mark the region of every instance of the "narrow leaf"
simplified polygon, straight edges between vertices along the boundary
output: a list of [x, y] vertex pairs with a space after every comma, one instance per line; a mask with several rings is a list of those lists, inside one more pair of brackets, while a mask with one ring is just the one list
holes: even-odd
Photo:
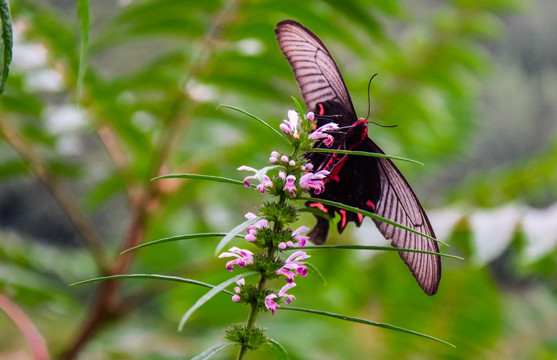
[[[336, 249], [359, 250], [380, 250], [385, 251], [408, 252], [420, 253], [436, 255], [443, 257], [451, 258], [455, 259], [464, 260], [462, 257], [443, 253], [432, 252], [413, 249], [401, 248], [397, 248], [389, 246], [377, 246], [355, 245], [346, 245], [325, 245], [307, 246], [303, 247], [304, 250], [325, 249]], [[299, 250], [299, 247], [285, 248], [283, 251], [294, 250]]]
[[213, 347], [206, 350], [202, 353], [192, 358], [191, 360], [203, 360], [210, 359], [211, 357], [219, 352], [224, 349], [228, 347], [237, 344], [230, 342], [226, 342], [228, 343], [221, 344]]
[[443, 340], [421, 333], [392, 325], [384, 323], [381, 323], [359, 318], [352, 317], [344, 315], [317, 310], [293, 307], [280, 307], [279, 310], [290, 310], [311, 313], [319, 315], [322, 315], [338, 319], [343, 320], [384, 328], [418, 336], [430, 339], [452, 347], [456, 347], [454, 345]]
[[0, 19], [1, 23], [0, 34], [0, 94], [3, 93], [8, 76], [12, 58], [13, 38], [12, 26], [8, 0], [0, 0]]
[[[205, 283], [195, 280], [183, 278], [172, 276], [153, 274], [125, 274], [121, 275], [116, 275], [101, 277], [94, 278], [70, 284], [69, 286], [74, 286], [93, 282], [102, 281], [113, 279], [136, 278], [141, 278], [163, 280], [187, 283], [191, 284], [211, 288], [214, 290], [215, 286], [210, 284]], [[235, 295], [233, 293], [227, 290], [222, 289], [218, 291], [220, 291], [231, 295]]]
[[89, 5], [88, 0], [78, 0], [77, 9], [78, 7], [78, 14], [80, 25], [81, 34], [80, 45], [80, 54], [79, 65], [77, 81], [77, 97], [78, 101], [81, 99], [83, 87], [83, 81], [87, 66], [89, 39], [90, 22]]
[[296, 98], [292, 96], [291, 98], [293, 101], [296, 107], [298, 112], [299, 112], [300, 117], [303, 117], [304, 115], [304, 109], [301, 104]]
[[227, 183], [239, 185], [244, 185], [243, 181], [222, 177], [209, 175], [191, 174], [171, 174], [167, 175], [156, 177], [150, 180], [153, 181], [162, 179], [181, 178], [203, 180]]
[[216, 250], [215, 251], [215, 255], [220, 253], [224, 248], [234, 237], [238, 237], [238, 234], [245, 229], [250, 225], [264, 218], [264, 217], [260, 216], [253, 219], [244, 221], [244, 222], [238, 225], [229, 232], [221, 241], [217, 246]]
[[338, 207], [338, 208], [350, 211], [364, 215], [376, 220], [381, 221], [419, 235], [449, 247], [447, 243], [443, 242], [432, 237], [393, 221], [370, 212], [354, 207], [337, 202], [329, 200], [318, 198], [299, 197], [295, 200], [302, 200], [306, 201], [319, 202], [328, 205]]
[[253, 271], [249, 272], [243, 273], [225, 281], [218, 285], [213, 287], [210, 291], [199, 299], [182, 317], [179, 324], [178, 329], [180, 331], [182, 330], [186, 322], [193, 312], [204, 304], [217, 294], [225, 289], [229, 285], [243, 278], [253, 275], [258, 274], [258, 272]]
[[234, 110], [244, 114], [258, 121], [270, 129], [274, 132], [282, 139], [286, 142], [289, 143], [288, 139], [281, 133], [263, 120], [256, 116], [242, 109], [233, 106], [221, 104], [216, 108], [218, 109], [222, 107]]
[[288, 354], [282, 345], [273, 339], [269, 338], [267, 340], [267, 345], [274, 351], [277, 356], [278, 359], [283, 360], [289, 360], [289, 358]]
[[368, 152], [362, 151], [344, 150], [340, 150], [321, 148], [313, 148], [307, 151], [309, 152], [328, 153], [349, 154], [347, 155], [364, 156], [373, 157], [388, 158], [388, 159], [404, 161], [409, 162], [423, 166], [425, 165], [418, 161], [411, 159], [395, 156], [378, 153]]
[[[193, 239], [211, 237], [216, 237], [225, 236], [229, 233], [202, 233], [198, 234], [187, 234], [164, 238], [153, 241], [136, 246], [125, 250], [120, 253], [121, 255], [131, 251], [136, 250], [140, 248], [156, 245], [168, 242], [172, 242], [176, 241]], [[236, 235], [236, 237], [242, 238], [244, 237], [240, 235]]]
[[[321, 273], [313, 264], [309, 263], [305, 263], [305, 266], [308, 268], [309, 272], [317, 276], [318, 280], [319, 279], [323, 286], [326, 286], [326, 281], [324, 277]], [[298, 249], [300, 248], [295, 248]]]
[[334, 220], [333, 219], [333, 217], [328, 214], [323, 212], [323, 211], [313, 207], [304, 207], [298, 209], [298, 212], [306, 212], [311, 213], [318, 216], [322, 217], [327, 220], [330, 221]]

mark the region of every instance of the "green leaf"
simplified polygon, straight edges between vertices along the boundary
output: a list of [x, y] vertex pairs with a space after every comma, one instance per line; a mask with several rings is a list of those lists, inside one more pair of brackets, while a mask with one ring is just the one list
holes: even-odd
[[6, 0], [0, 0], [0, 19], [1, 23], [0, 46], [0, 94], [3, 93], [8, 76], [10, 64], [12, 59], [13, 37], [11, 19], [8, 1]]
[[397, 160], [409, 162], [423, 166], [425, 165], [418, 161], [406, 158], [378, 153], [368, 152], [362, 151], [340, 150], [320, 148], [314, 148], [307, 151], [309, 152], [332, 153], [346, 154], [350, 155], [363, 156], [375, 157], [392, 159], [393, 160]]
[[419, 235], [444, 245], [449, 247], [449, 245], [428, 235], [422, 233], [398, 223], [370, 212], [354, 207], [350, 206], [337, 202], [324, 199], [316, 198], [299, 197], [294, 200], [310, 201], [315, 202], [319, 202], [328, 205], [338, 207], [338, 208], [350, 211], [364, 215], [376, 220], [381, 221]]
[[250, 225], [264, 218], [264, 217], [260, 216], [246, 221], [245, 221], [234, 228], [225, 236], [217, 246], [216, 251], [215, 249], [215, 254], [219, 254], [228, 243], [242, 231], [248, 227]]
[[80, 43], [79, 62], [79, 66], [77, 80], [77, 99], [79, 103], [82, 94], [83, 86], [83, 81], [87, 66], [88, 50], [89, 36], [90, 22], [89, 5], [88, 0], [78, 0], [78, 14], [80, 25], [81, 34]]
[[238, 185], [244, 185], [243, 181], [223, 177], [207, 175], [193, 174], [170, 174], [153, 178], [152, 181], [163, 179], [180, 178], [194, 179], [201, 180], [206, 180], [210, 181], [228, 183]]
[[[217, 288], [213, 285], [190, 279], [182, 278], [174, 276], [163, 275], [153, 274], [125, 274], [121, 275], [116, 275], [101, 277], [94, 278], [70, 284], [69, 286], [74, 286], [93, 282], [102, 281], [113, 279], [134, 278], [142, 278], [163, 280], [187, 283], [191, 284], [210, 288], [214, 289]], [[229, 291], [222, 288], [217, 291], [226, 293], [230, 295], [235, 295]]]
[[320, 315], [326, 316], [338, 319], [370, 325], [397, 331], [414, 335], [430, 339], [452, 347], [456, 347], [454, 345], [443, 340], [424, 334], [411, 330], [403, 328], [388, 324], [376, 322], [368, 320], [339, 314], [316, 310], [310, 309], [301, 308], [293, 307], [280, 307], [279, 310], [290, 310], [310, 313]]
[[[436, 255], [443, 257], [451, 258], [455, 259], [464, 260], [462, 257], [443, 253], [432, 252], [413, 249], [402, 248], [398, 248], [387, 246], [377, 246], [355, 245], [317, 245], [315, 246], [306, 246], [303, 248], [304, 250], [325, 249], [336, 249], [359, 250], [371, 250], [375, 251], [380, 250], [385, 251], [408, 252], [420, 253]], [[301, 248], [295, 247], [291, 247], [293, 248], [288, 248], [282, 251], [294, 250], [298, 250]]]
[[217, 107], [217, 109], [218, 109], [222, 107], [231, 109], [237, 111], [246, 115], [258, 121], [270, 129], [275, 133], [283, 140], [288, 143], [289, 143], [288, 139], [281, 133], [263, 120], [256, 116], [242, 109], [232, 106], [222, 104]]
[[306, 267], [308, 268], [309, 272], [317, 276], [318, 280], [319, 279], [323, 286], [326, 286], [327, 283], [324, 277], [321, 273], [313, 264], [309, 263], [305, 263]]
[[267, 344], [274, 352], [277, 356], [278, 359], [283, 360], [288, 360], [289, 358], [288, 354], [284, 348], [276, 341], [274, 339], [268, 338], [267, 343]]
[[230, 342], [226, 342], [228, 343], [221, 344], [213, 347], [206, 350], [202, 353], [192, 358], [191, 360], [203, 360], [210, 359], [211, 357], [219, 352], [224, 349], [228, 347], [237, 344]]
[[300, 117], [303, 117], [305, 112], [303, 107], [299, 101], [294, 97], [292, 96], [291, 98], [293, 101], [296, 107]]
[[182, 317], [179, 324], [178, 329], [180, 331], [182, 330], [186, 322], [194, 311], [196, 310], [208, 301], [218, 293], [224, 290], [225, 287], [241, 279], [249, 276], [258, 274], [258, 272], [252, 271], [253, 272], [248, 272], [240, 274], [232, 278], [227, 280], [216, 286], [206, 294], [199, 299]]
[[[216, 237], [225, 236], [229, 233], [201, 233], [199, 234], [188, 234], [169, 237], [160, 239], [139, 245], [125, 250], [120, 253], [121, 255], [134, 250], [141, 248], [159, 244], [168, 242], [172, 242], [182, 240], [211, 237]], [[243, 238], [243, 235], [235, 235], [236, 237]]]

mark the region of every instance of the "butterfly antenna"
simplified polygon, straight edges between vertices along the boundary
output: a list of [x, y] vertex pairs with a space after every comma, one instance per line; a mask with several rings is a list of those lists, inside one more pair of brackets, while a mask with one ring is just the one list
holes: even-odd
[[370, 94], [370, 89], [372, 80], [379, 74], [375, 73], [370, 79], [368, 83], [368, 110], [366, 118], [366, 122], [369, 124], [372, 124], [377, 125], [381, 127], [388, 128], [397, 127], [397, 125], [384, 125], [374, 122], [368, 121], [370, 114], [371, 103]]
[[371, 106], [370, 89], [372, 80], [379, 74], [375, 73], [370, 79], [368, 83], [368, 110], [367, 112], [366, 121], [369, 119]]

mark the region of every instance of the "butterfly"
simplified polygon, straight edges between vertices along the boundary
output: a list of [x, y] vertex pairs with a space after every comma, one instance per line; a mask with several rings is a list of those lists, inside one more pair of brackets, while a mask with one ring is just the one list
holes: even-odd
[[[331, 54], [321, 40], [310, 30], [298, 22], [291, 20], [285, 20], [278, 23], [275, 28], [275, 34], [280, 48], [286, 57], [291, 66], [308, 110], [313, 111], [319, 127], [329, 123], [336, 123], [339, 128], [330, 134], [335, 138], [331, 148], [339, 150], [353, 150], [385, 154], [367, 135], [368, 129], [366, 120], [358, 118], [343, 78]], [[311, 196], [338, 202], [371, 212], [417, 231], [435, 238], [435, 233], [425, 212], [414, 192], [404, 177], [390, 159], [377, 157], [324, 153], [309, 153], [308, 158], [315, 170], [329, 170], [324, 192]], [[438, 255], [400, 251], [399, 255], [406, 264], [424, 292], [429, 295], [436, 294], [441, 276], [441, 261]], [[374, 220], [377, 227], [386, 239], [390, 239], [393, 247], [419, 250], [431, 252], [439, 252], [438, 245], [435, 241], [384, 222]], [[351, 221], [360, 226], [363, 220], [363, 215], [316, 202], [308, 202], [309, 206], [315, 207], [333, 217], [337, 213], [341, 216], [337, 226], [340, 234]], [[320, 244], [325, 242], [329, 228], [329, 220], [320, 216], [316, 216], [316, 224], [309, 236], [313, 243]], [[316, 143], [315, 147], [324, 147], [323, 141]]]

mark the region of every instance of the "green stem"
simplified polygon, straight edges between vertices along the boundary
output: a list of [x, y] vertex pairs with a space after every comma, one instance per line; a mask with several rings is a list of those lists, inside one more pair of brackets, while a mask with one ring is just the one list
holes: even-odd
[[[254, 327], [257, 316], [259, 312], [258, 303], [252, 303], [250, 311], [248, 318], [246, 322], [246, 330], [250, 330]], [[265, 289], [267, 278], [265, 274], [262, 274], [257, 286], [258, 293]], [[246, 344], [242, 344], [240, 350], [237, 355], [236, 360], [242, 360], [247, 352], [247, 348]], [[285, 225], [278, 221], [274, 223], [273, 232], [278, 233], [283, 227]], [[276, 250], [272, 244], [270, 244], [268, 250], [267, 256], [270, 260], [274, 255]], [[283, 206], [287, 199], [283, 192], [282, 194], [281, 192], [278, 203]]]

